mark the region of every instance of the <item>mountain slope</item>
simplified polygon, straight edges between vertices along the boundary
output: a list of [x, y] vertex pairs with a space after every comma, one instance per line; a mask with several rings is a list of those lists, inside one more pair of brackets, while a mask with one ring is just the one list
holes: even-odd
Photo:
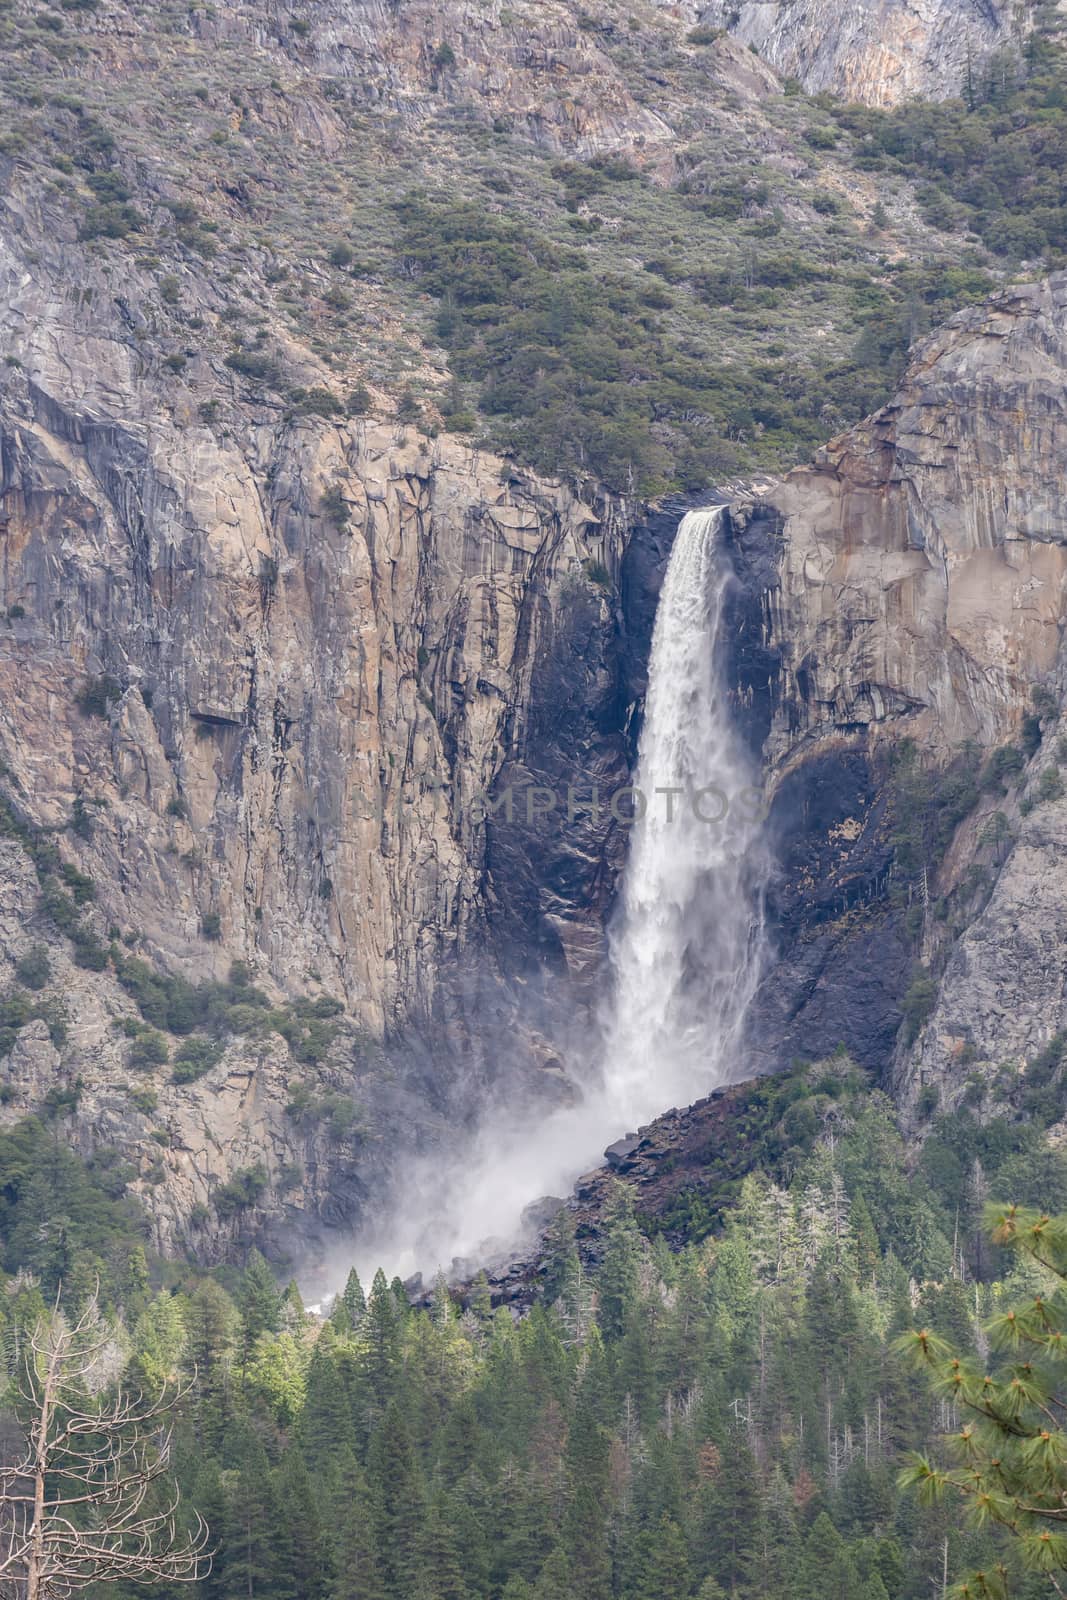
[[[8, 1120], [36, 1107], [77, 1121], [84, 1150], [112, 1142], [128, 1158], [160, 1239], [222, 1254], [254, 1231], [354, 1223], [401, 1141], [437, 1148], [494, 1093], [568, 1094], [567, 1052], [588, 1022], [625, 835], [611, 816], [569, 831], [527, 809], [485, 822], [481, 793], [618, 785], [630, 767], [656, 589], [681, 500], [744, 472], [788, 466], [888, 393], [909, 340], [954, 305], [983, 296], [1002, 264], [941, 220], [902, 161], [878, 154], [831, 104], [806, 98], [744, 46], [673, 11], [447, 7], [71, 4], [16, 0], [0, 8], [0, 495], [0, 662], [4, 819], [2, 982]], [[886, 1055], [910, 946], [896, 940], [865, 1057]], [[742, 644], [760, 661], [758, 580], [752, 574]], [[993, 691], [1001, 727], [1029, 669]], [[799, 670], [779, 709], [806, 726]], [[795, 644], [814, 623], [798, 601], [783, 622]], [[782, 922], [812, 920], [806, 883]], [[830, 628], [831, 678], [849, 652]], [[850, 718], [843, 703], [824, 717], [820, 737]], [[792, 747], [776, 733], [776, 782]], [[768, 551], [753, 533], [754, 572]]]

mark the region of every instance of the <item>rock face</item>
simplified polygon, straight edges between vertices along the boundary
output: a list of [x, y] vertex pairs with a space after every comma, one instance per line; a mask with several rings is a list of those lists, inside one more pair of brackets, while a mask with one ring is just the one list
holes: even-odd
[[777, 585], [768, 597], [770, 632], [781, 641], [779, 694], [767, 751], [779, 768], [835, 731], [882, 728], [906, 720], [913, 738], [946, 751], [968, 737], [992, 745], [1014, 727], [1031, 686], [1052, 672], [1057, 660], [1067, 572], [1064, 513], [1057, 464], [1067, 433], [1063, 378], [1067, 359], [1067, 278], [1060, 275], [1044, 283], [1008, 290], [983, 306], [966, 309], [920, 347], [894, 401], [818, 454], [812, 467], [794, 471], [762, 505], [739, 508], [736, 519], [747, 528], [762, 520], [768, 538], [781, 540]]
[[[1027, 1068], [1067, 1027], [1067, 808], [1058, 766], [1064, 751], [1064, 725], [1051, 717], [1045, 739], [1022, 776], [1019, 788], [999, 801], [995, 817], [1000, 844], [995, 853], [1003, 861], [985, 904], [948, 954], [935, 1005], [913, 1049], [901, 1052], [896, 1065], [896, 1094], [915, 1123], [933, 1109], [952, 1110], [965, 1094], [992, 1091], [996, 1100], [1019, 1079], [1025, 1087]], [[1055, 684], [1062, 700], [1063, 677]]]
[[893, 106], [911, 97], [944, 98], [958, 93], [974, 63], [1013, 39], [1013, 7], [990, 0], [963, 3], [959, 0], [865, 0], [842, 9], [830, 7], [822, 0], [786, 0], [779, 5], [762, 0], [718, 0], [700, 11], [703, 23], [728, 28], [737, 41], [750, 46], [784, 75], [798, 79], [810, 93], [827, 89], [845, 98], [876, 106]]
[[[786, 188], [823, 170], [782, 109], [780, 79], [746, 44], [809, 81], [884, 100], [917, 87], [950, 88], [970, 24], [949, 35], [950, 7], [919, 14], [904, 46], [896, 8], [858, 12], [847, 30], [823, 8], [742, 10], [729, 38], [690, 38], [699, 8], [642, 7], [623, 25], [610, 7], [320, 4], [300, 17], [259, 2], [167, 14], [108, 0], [41, 32], [29, 0], [0, 14], [3, 95], [22, 120], [0, 147], [0, 1020], [6, 1120], [44, 1109], [88, 1150], [117, 1147], [164, 1243], [221, 1256], [238, 1238], [354, 1222], [398, 1140], [438, 1145], [503, 1079], [565, 1096], [567, 1045], [590, 1011], [627, 836], [605, 802], [630, 771], [656, 594], [682, 504], [657, 507], [536, 476], [436, 428], [447, 402], [463, 417], [430, 306], [399, 251], [395, 206], [420, 178], [504, 213], [515, 159], [528, 218], [572, 177], [572, 159], [621, 152], [595, 182], [646, 185], [653, 209], [684, 178], [693, 199], [716, 188], [722, 151], [752, 175], [765, 159]], [[1064, 571], [1058, 519], [1063, 284], [968, 313], [922, 352], [897, 402], [772, 492], [734, 508], [737, 709], [764, 755], [783, 867], [772, 910], [782, 958], [767, 979], [752, 1060], [760, 1068], [847, 1042], [868, 1065], [888, 1060], [914, 952], [899, 908], [884, 899], [892, 862], [878, 748], [906, 730], [940, 756], [957, 740], [1002, 741], [1056, 656]], [[135, 1004], [128, 963], [222, 989], [235, 961], [263, 997], [255, 1016], [233, 991], [223, 1021], [172, 1026]], [[638, 267], [644, 245], [605, 198], [604, 238]], [[193, 1030], [210, 1064], [177, 1082], [173, 1058]], [[573, 244], [598, 234], [577, 188], [564, 225]], [[1001, 37], [1000, 18], [982, 13], [975, 50]], [[78, 93], [50, 93], [58, 52]], [[745, 177], [742, 226], [764, 206]], [[134, 1051], [145, 1017], [167, 1037]]]
[[[354, 1028], [373, 1040], [438, 1037], [434, 1094], [447, 1101], [449, 1049], [487, 1056], [484, 1004], [489, 995], [506, 1032], [518, 1005], [506, 982], [546, 966], [568, 1013], [591, 979], [620, 847], [610, 818], [574, 842], [527, 809], [526, 787], [614, 783], [627, 771], [627, 675], [652, 622], [647, 596], [620, 610], [612, 600], [633, 526], [625, 505], [590, 502], [463, 445], [393, 424], [285, 417], [241, 398], [223, 426], [176, 408], [137, 357], [135, 329], [148, 315], [130, 284], [121, 318], [103, 283], [73, 311], [63, 285], [63, 255], [30, 271], [18, 250], [0, 237], [0, 318], [4, 348], [20, 351], [0, 380], [0, 759], [12, 811], [96, 885], [86, 923], [160, 969], [220, 981], [236, 958], [275, 996], [337, 996]], [[73, 1027], [59, 1055], [39, 1020], [28, 1024], [10, 1060], [9, 1119], [40, 1103], [53, 1083], [81, 1080], [84, 1125], [139, 1152], [147, 1171], [166, 1170], [145, 1192], [165, 1238], [213, 1186], [265, 1156], [271, 1179], [301, 1160], [321, 1176], [292, 1186], [284, 1207], [331, 1211], [328, 1145], [309, 1156], [284, 1114], [290, 1080], [302, 1076], [278, 1039], [252, 1058], [240, 1043], [197, 1085], [157, 1089], [170, 1133], [163, 1155], [130, 1105], [123, 1044], [113, 1027], [137, 1010], [108, 975], [82, 972], [38, 903], [32, 867], [13, 842], [6, 850], [12, 908], [0, 946], [0, 986], [36, 937], [46, 942]], [[334, 1050], [334, 1082], [381, 1106], [378, 1095], [343, 1042]], [[559, 1064], [527, 1018], [521, 1066]], [[483, 803], [503, 788], [514, 789], [515, 825]], [[195, 1156], [207, 1127], [214, 1157]]]
[[[46, 326], [39, 324], [43, 354], [8, 384], [4, 463], [5, 607], [13, 612], [3, 639], [4, 758], [31, 822], [62, 827], [78, 802], [99, 818], [76, 847], [80, 864], [102, 883], [104, 913], [166, 959], [211, 957], [199, 936], [205, 916], [217, 917], [223, 941], [216, 966], [238, 955], [292, 989], [317, 972], [371, 1030], [432, 1009], [435, 979], [449, 948], [462, 942], [474, 911], [484, 829], [476, 802], [490, 790], [504, 755], [504, 722], [543, 653], [542, 624], [566, 578], [587, 598], [586, 638], [607, 604], [582, 575], [582, 560], [617, 560], [619, 530], [561, 488], [500, 479], [501, 463], [382, 426], [264, 425], [240, 448], [205, 429], [142, 424], [108, 414], [102, 403], [112, 349], [102, 339], [76, 410], [48, 357]], [[111, 710], [95, 718], [78, 709], [79, 692], [94, 678], [114, 684]], [[35, 733], [51, 724], [47, 749]]]
[[[783, 863], [771, 906], [781, 960], [769, 975], [756, 1010], [754, 1056], [762, 1069], [786, 1061], [799, 1046], [812, 1057], [843, 1043], [866, 1065], [894, 1071], [905, 1095], [920, 1078], [951, 1081], [953, 1058], [1026, 1053], [1063, 1025], [1064, 966], [1059, 931], [1067, 888], [1057, 843], [1059, 803], [1044, 802], [1024, 823], [1005, 867], [1005, 834], [992, 844], [988, 818], [1005, 810], [1010, 834], [1018, 803], [989, 784], [941, 862], [913, 881], [895, 868], [887, 831], [887, 755], [897, 740], [911, 738], [929, 764], [943, 764], [968, 741], [985, 752], [1015, 738], [1036, 688], [1053, 707], [1060, 697], [1059, 663], [1067, 577], [1067, 522], [1058, 478], [1067, 438], [1067, 277], [1040, 284], [1006, 291], [987, 305], [962, 311], [919, 349], [894, 401], [759, 500], [740, 500], [732, 510], [734, 550], [741, 584], [736, 627], [739, 706], [764, 741], [771, 816]], [[906, 902], [951, 894], [973, 869], [999, 878], [992, 900], [951, 956], [949, 934]], [[918, 968], [948, 959], [941, 1001], [913, 1057], [895, 1042], [901, 995]], [[1029, 793], [1040, 795], [1040, 771], [1053, 764], [1050, 714]], [[1026, 940], [1009, 954], [1025, 906]], [[1041, 999], [1025, 999], [1035, 965]]]
[[391, 5], [342, 0], [311, 10], [304, 33], [291, 35], [286, 8], [242, 0], [216, 13], [197, 13], [196, 34], [205, 45], [236, 43], [258, 49], [295, 44], [304, 64], [320, 75], [352, 88], [361, 103], [410, 127], [430, 129], [440, 118], [442, 106], [460, 105], [488, 125], [504, 117], [517, 132], [552, 147], [590, 155], [623, 147], [652, 148], [673, 138], [669, 123], [653, 108], [639, 103], [590, 28], [583, 29], [572, 6], [550, 0], [522, 8], [521, 21], [514, 11], [495, 2], [487, 7], [467, 3]]

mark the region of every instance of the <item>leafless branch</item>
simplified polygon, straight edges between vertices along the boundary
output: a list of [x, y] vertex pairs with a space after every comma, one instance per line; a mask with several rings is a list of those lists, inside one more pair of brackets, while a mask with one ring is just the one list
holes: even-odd
[[102, 1325], [95, 1293], [74, 1322], [67, 1322], [57, 1301], [50, 1317], [42, 1318], [26, 1341], [15, 1386], [15, 1408], [25, 1424], [26, 1448], [20, 1461], [0, 1469], [0, 1596], [31, 1600], [62, 1600], [89, 1584], [101, 1582], [196, 1582], [209, 1569], [208, 1528], [197, 1512], [190, 1527], [179, 1526], [179, 1498], [176, 1486], [157, 1504], [169, 1468], [171, 1431], [167, 1421], [192, 1384], [165, 1385], [157, 1397], [123, 1389], [98, 1401], [91, 1382], [112, 1339]]

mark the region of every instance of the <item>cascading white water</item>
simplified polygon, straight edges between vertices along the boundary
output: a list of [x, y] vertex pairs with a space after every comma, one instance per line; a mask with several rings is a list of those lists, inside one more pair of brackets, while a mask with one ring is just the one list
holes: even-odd
[[762, 859], [759, 798], [752, 785], [751, 763], [732, 723], [722, 668], [720, 626], [731, 571], [716, 547], [723, 509], [690, 511], [680, 523], [657, 611], [650, 657], [646, 706], [635, 785], [643, 812], [636, 824], [623, 885], [622, 913], [612, 938], [613, 998], [605, 1033], [604, 1094], [617, 1120], [633, 1124], [673, 1105], [688, 1103], [731, 1076], [740, 1025], [758, 979], [762, 926]]
[[620, 910], [611, 938], [613, 984], [598, 1059], [592, 1064], [580, 1103], [554, 1111], [538, 1126], [494, 1116], [452, 1161], [405, 1167], [402, 1197], [378, 1238], [361, 1241], [360, 1272], [383, 1261], [400, 1274], [487, 1259], [519, 1238], [524, 1210], [542, 1195], [565, 1193], [580, 1174], [601, 1159], [605, 1145], [672, 1106], [689, 1103], [735, 1075], [738, 1032], [760, 971], [762, 863], [758, 802], [747, 755], [732, 726], [722, 670], [720, 628], [730, 572], [715, 543], [724, 512], [720, 508], [688, 513], [680, 523], [657, 610], [635, 787], [637, 813]]

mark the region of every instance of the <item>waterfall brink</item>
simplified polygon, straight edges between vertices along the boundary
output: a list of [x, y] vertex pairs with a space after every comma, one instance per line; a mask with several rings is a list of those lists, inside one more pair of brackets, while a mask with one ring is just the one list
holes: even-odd
[[524, 1210], [539, 1197], [565, 1194], [578, 1176], [599, 1161], [607, 1144], [673, 1106], [690, 1103], [741, 1072], [740, 1030], [761, 966], [763, 860], [759, 803], [747, 754], [730, 722], [720, 633], [731, 569], [718, 543], [724, 512], [716, 509], [688, 513], [679, 526], [657, 612], [649, 668], [649, 684], [634, 787], [635, 819], [621, 902], [611, 937], [612, 986], [608, 1009], [601, 1021], [601, 1046], [589, 1064], [580, 1102], [551, 1111], [536, 1127], [515, 1111], [498, 1111], [450, 1158], [406, 1164], [385, 1228], [360, 1242], [357, 1264], [364, 1274], [381, 1262], [404, 1277], [415, 1270], [469, 1275], [522, 1240]]
[[731, 571], [718, 546], [723, 508], [689, 512], [680, 523], [658, 607], [650, 656], [648, 689], [635, 786], [639, 799], [621, 907], [612, 938], [613, 1010], [605, 1025], [604, 1097], [619, 1121], [633, 1124], [675, 1104], [686, 1104], [736, 1074], [740, 1026], [759, 977], [764, 867], [760, 828], [761, 808], [749, 757], [732, 724], [723, 669], [721, 623]]

